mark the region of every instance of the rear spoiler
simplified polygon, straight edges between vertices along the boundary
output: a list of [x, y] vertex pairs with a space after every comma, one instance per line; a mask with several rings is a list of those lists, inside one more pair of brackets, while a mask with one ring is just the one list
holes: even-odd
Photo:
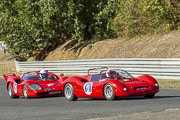
[[8, 80], [9, 76], [16, 76], [16, 74], [3, 74], [3, 76], [6, 82]]

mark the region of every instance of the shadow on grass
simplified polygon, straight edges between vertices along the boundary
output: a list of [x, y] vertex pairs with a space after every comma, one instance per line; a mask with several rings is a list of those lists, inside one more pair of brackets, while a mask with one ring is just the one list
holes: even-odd
[[96, 40], [83, 41], [82, 43], [79, 43], [78, 40], [73, 40], [71, 41], [67, 44], [64, 46], [65, 50], [73, 50], [74, 52], [78, 52], [78, 55], [81, 53], [82, 49], [86, 47], [91, 44], [93, 44], [99, 41], [102, 41], [103, 40], [98, 40], [98, 41]]

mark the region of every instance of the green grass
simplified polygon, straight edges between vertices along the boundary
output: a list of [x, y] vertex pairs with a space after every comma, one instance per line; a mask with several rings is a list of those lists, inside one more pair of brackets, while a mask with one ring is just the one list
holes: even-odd
[[160, 79], [158, 80], [157, 80], [159, 84], [160, 88], [164, 88], [173, 89], [180, 89], [180, 80], [164, 80]]
[[20, 75], [20, 73], [16, 72], [16, 69], [14, 61], [0, 61], [0, 78], [3, 78], [3, 74], [8, 74], [12, 73], [10, 74], [14, 73], [18, 75]]

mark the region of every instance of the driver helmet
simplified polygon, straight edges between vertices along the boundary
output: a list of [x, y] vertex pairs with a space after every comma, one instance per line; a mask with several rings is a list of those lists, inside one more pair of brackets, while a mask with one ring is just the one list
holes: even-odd
[[109, 68], [106, 72], [106, 77], [111, 78], [113, 77], [113, 71], [110, 69]]
[[48, 74], [47, 70], [41, 70], [40, 72], [40, 76], [43, 80], [47, 79], [48, 75]]

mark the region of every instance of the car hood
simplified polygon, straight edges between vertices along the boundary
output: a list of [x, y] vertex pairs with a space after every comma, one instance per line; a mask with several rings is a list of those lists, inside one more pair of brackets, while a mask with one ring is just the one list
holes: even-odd
[[61, 83], [57, 80], [53, 80], [39, 81], [35, 81], [31, 80], [33, 81], [29, 80], [31, 81], [26, 81], [29, 85], [34, 84], [40, 84], [42, 88], [47, 88], [56, 87], [60, 87], [61, 85]]
[[135, 78], [131, 79], [125, 79], [122, 81], [121, 79], [121, 83], [125, 84], [127, 87], [138, 87], [147, 86], [151, 85], [146, 82], [139, 80]]

